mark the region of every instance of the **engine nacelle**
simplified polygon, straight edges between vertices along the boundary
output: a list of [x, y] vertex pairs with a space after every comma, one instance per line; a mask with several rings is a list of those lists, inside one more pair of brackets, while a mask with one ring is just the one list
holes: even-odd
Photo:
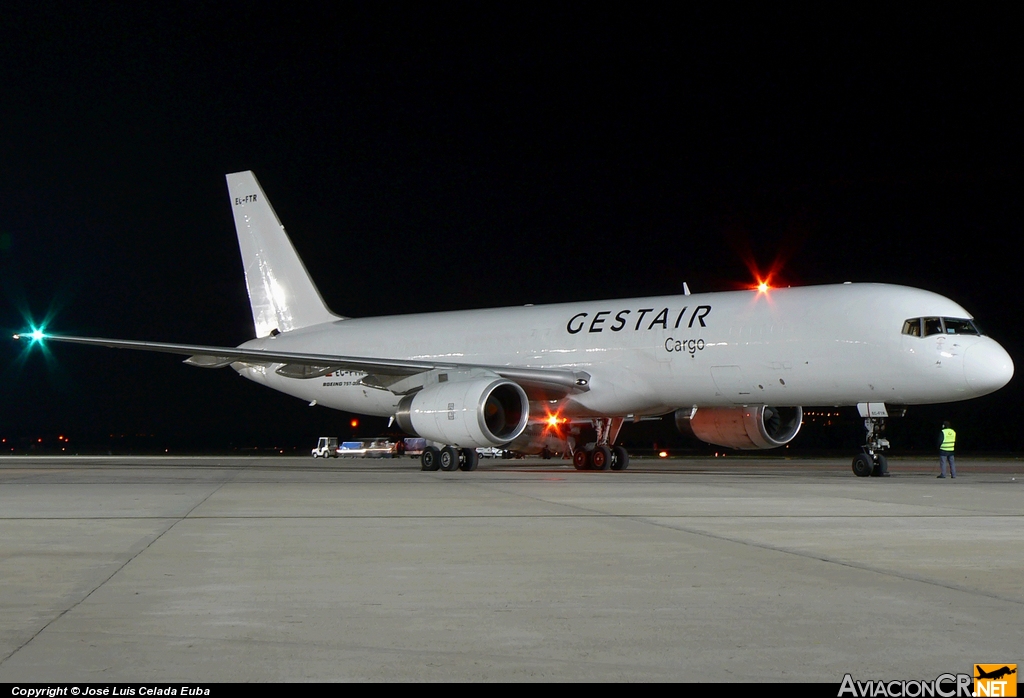
[[529, 401], [523, 389], [517, 384], [506, 379], [486, 377], [433, 384], [402, 399], [396, 414], [396, 421], [405, 432], [437, 442], [462, 448], [499, 446], [515, 439], [526, 429], [529, 416]]
[[746, 450], [775, 448], [789, 443], [798, 433], [802, 423], [802, 407], [751, 406], [747, 407], [713, 407], [677, 410], [675, 417], [677, 427], [684, 433], [691, 433], [704, 442], [727, 447]]

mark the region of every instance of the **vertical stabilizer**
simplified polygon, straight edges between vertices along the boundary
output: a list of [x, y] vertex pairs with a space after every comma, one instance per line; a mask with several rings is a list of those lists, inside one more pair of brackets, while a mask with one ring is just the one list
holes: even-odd
[[253, 173], [246, 171], [226, 175], [227, 182], [257, 338], [269, 336], [275, 329], [282, 332], [339, 319], [325, 304]]

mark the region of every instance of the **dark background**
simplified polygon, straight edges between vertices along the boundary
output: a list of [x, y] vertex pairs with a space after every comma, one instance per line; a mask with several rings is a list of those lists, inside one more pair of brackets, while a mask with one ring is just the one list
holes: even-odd
[[[251, 337], [252, 326], [223, 175], [253, 169], [331, 308], [355, 316], [675, 293], [741, 288], [772, 269], [776, 285], [877, 281], [924, 287], [960, 302], [1016, 358], [1021, 356], [1020, 285], [1021, 182], [1019, 15], [853, 7], [847, 12], [603, 10], [587, 5], [514, 6], [373, 4], [301, 9], [263, 3], [80, 4], [5, 4], [0, 15], [0, 327], [8, 334], [45, 320], [52, 332], [233, 346]], [[261, 388], [228, 371], [183, 367], [175, 357], [67, 346], [24, 352], [25, 345], [0, 339], [0, 433], [6, 449], [60, 450], [66, 434], [76, 450], [185, 450], [253, 447], [310, 448], [320, 434], [372, 436], [387, 422], [364, 417], [354, 431], [347, 416]], [[889, 427], [898, 452], [931, 452], [940, 419], [953, 419], [962, 451], [1019, 451], [1024, 445], [1019, 429], [1020, 378], [996, 394], [966, 403], [915, 408]], [[862, 436], [859, 421], [847, 407], [829, 428], [811, 421], [790, 450], [852, 449]], [[627, 427], [622, 436], [633, 447], [686, 444], [668, 423]]]

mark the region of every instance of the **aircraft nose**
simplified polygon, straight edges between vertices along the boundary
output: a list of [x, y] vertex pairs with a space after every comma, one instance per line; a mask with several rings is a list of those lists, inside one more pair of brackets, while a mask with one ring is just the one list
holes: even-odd
[[1012, 359], [1002, 346], [993, 340], [988, 339], [970, 346], [964, 353], [964, 368], [965, 378], [972, 391], [976, 391], [979, 395], [994, 392], [1008, 383], [1013, 376], [1014, 370]]

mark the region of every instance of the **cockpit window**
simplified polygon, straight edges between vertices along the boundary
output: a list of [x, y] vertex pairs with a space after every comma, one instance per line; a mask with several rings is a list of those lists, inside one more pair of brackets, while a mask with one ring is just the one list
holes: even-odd
[[930, 336], [936, 334], [942, 334], [943, 332], [941, 318], [923, 318], [924, 336]]
[[981, 334], [974, 322], [968, 319], [944, 318], [945, 334], [976, 335]]
[[929, 336], [937, 334], [964, 335], [982, 335], [981, 331], [973, 320], [961, 318], [948, 318], [926, 317], [906, 320], [901, 333], [912, 336]]

